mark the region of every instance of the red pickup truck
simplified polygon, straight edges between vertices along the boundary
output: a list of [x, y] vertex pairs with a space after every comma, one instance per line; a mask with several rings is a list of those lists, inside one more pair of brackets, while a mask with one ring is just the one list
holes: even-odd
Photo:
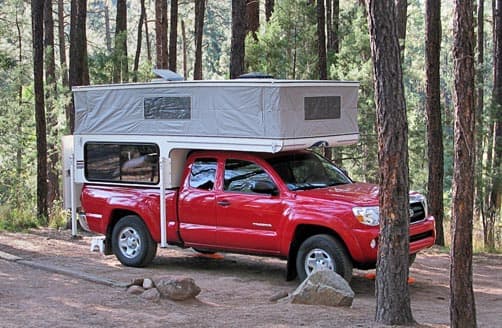
[[[374, 268], [376, 263], [379, 231], [378, 186], [354, 182], [341, 170], [320, 155], [308, 150], [275, 153], [252, 153], [233, 151], [193, 151], [188, 155], [180, 188], [166, 190], [167, 243], [183, 247], [190, 247], [201, 252], [214, 252], [219, 251], [271, 256], [287, 259], [288, 278], [298, 277], [302, 280], [314, 270], [327, 268], [335, 271], [350, 281], [353, 268], [367, 269]], [[82, 212], [79, 220], [87, 229], [106, 235], [105, 253], [114, 253], [121, 263], [130, 266], [144, 266], [149, 264], [155, 256], [160, 237], [159, 209], [159, 189], [146, 187], [112, 186], [86, 183], [83, 187], [81, 198]], [[435, 243], [434, 217], [428, 216], [425, 198], [418, 193], [410, 193], [410, 257]]]

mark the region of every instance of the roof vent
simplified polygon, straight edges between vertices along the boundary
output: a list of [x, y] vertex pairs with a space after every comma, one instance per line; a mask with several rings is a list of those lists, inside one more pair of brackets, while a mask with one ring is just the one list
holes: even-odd
[[183, 81], [184, 79], [182, 76], [170, 70], [166, 69], [153, 69], [153, 73], [158, 77], [163, 79], [167, 81]]
[[238, 79], [270, 79], [274, 77], [271, 75], [260, 72], [248, 72], [250, 73], [243, 74], [238, 77]]

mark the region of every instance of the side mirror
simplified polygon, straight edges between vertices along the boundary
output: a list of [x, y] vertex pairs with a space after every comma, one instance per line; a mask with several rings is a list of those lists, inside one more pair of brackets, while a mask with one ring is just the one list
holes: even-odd
[[272, 196], [278, 195], [278, 190], [275, 184], [270, 181], [264, 180], [259, 180], [257, 181], [253, 181], [252, 188], [251, 186], [251, 191], [256, 193], [274, 195]]

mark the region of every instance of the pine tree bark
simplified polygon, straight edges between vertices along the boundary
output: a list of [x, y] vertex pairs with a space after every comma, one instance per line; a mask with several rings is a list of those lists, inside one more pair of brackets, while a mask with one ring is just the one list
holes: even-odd
[[[68, 77], [68, 69], [66, 57], [66, 52], [65, 29], [65, 21], [64, 0], [58, 0], [58, 32], [59, 50], [61, 73], [61, 78], [63, 87], [67, 88], [69, 84]], [[68, 121], [68, 109], [66, 113]]]
[[441, 33], [440, 0], [426, 0], [426, 7], [426, 95], [427, 141], [428, 146], [427, 150], [428, 158], [428, 195], [429, 213], [434, 216], [436, 225], [436, 244], [440, 245], [444, 245], [443, 217], [444, 219], [443, 195], [444, 161], [443, 157], [442, 120], [440, 98], [440, 55]]
[[494, 111], [493, 115], [494, 121], [493, 125], [492, 144], [493, 152], [491, 168], [492, 174], [491, 189], [489, 193], [488, 211], [488, 228], [489, 232], [488, 239], [488, 249], [495, 249], [495, 224], [498, 217], [500, 219], [502, 196], [502, 174], [501, 170], [502, 154], [502, 0], [494, 0], [494, 34], [493, 38], [494, 48], [494, 62], [493, 73], [494, 77], [493, 90], [493, 105]]
[[260, 23], [259, 22], [259, 0], [246, 0], [246, 36], [248, 33], [252, 33], [253, 39], [258, 40], [257, 34], [259, 27]]
[[397, 30], [400, 46], [400, 50], [401, 58], [404, 58], [405, 42], [406, 36], [407, 16], [407, 12], [408, 0], [395, 0], [396, 11], [397, 25]]
[[117, 0], [116, 27], [115, 35], [114, 64], [113, 82], [117, 83], [124, 82], [128, 82], [128, 65], [127, 42], [127, 4], [126, 0]]
[[48, 154], [48, 201], [48, 207], [52, 208], [55, 200], [59, 199], [59, 172], [58, 168], [59, 156], [59, 152], [56, 143], [59, 136], [58, 129], [57, 114], [54, 102], [57, 95], [56, 72], [54, 52], [54, 23], [52, 5], [52, 0], [45, 0], [44, 9], [44, 37], [45, 59], [45, 80], [47, 85], [46, 92], [46, 126], [48, 134], [47, 148]]
[[203, 80], [202, 67], [202, 50], [203, 30], [204, 26], [205, 6], [205, 0], [196, 0], [195, 3], [195, 53], [194, 76], [194, 80]]
[[183, 76], [186, 78], [188, 75], [187, 54], [187, 41], [185, 24], [184, 20], [181, 20], [182, 38], [183, 58]]
[[155, 0], [155, 10], [156, 18], [155, 22], [156, 32], [156, 68], [161, 69], [168, 69], [168, 46], [167, 33], [168, 29], [167, 14], [167, 0]]
[[270, 19], [273, 13], [274, 9], [275, 1], [273, 0], [265, 0], [265, 16], [266, 22], [270, 21]]
[[105, 38], [106, 48], [109, 54], [112, 52], [112, 48], [111, 33], [110, 23], [109, 8], [107, 4], [104, 5], [105, 23]]
[[[71, 14], [70, 45], [69, 58], [70, 62], [69, 69], [69, 82], [70, 86], [88, 85], [89, 79], [87, 61], [86, 38], [86, 22], [87, 0], [72, 0], [71, 5]], [[72, 105], [70, 112], [68, 125], [70, 128], [71, 135], [74, 131], [74, 117], [75, 119], [74, 105]]]
[[367, 0], [368, 17], [373, 65], [376, 108], [377, 106], [378, 156], [380, 170], [379, 179], [380, 231], [377, 266], [376, 287], [376, 296], [377, 302], [375, 320], [381, 324], [406, 325], [414, 322], [411, 309], [408, 285], [409, 239], [409, 212], [408, 139], [408, 130], [398, 35], [397, 30], [395, 5], [393, 0]]
[[246, 4], [245, 0], [232, 0], [232, 36], [231, 43], [230, 66], [230, 78], [234, 79], [243, 74], [245, 69], [244, 63], [245, 51], [246, 14]]
[[142, 30], [146, 14], [145, 1], [146, 0], [140, 0], [140, 5], [141, 9], [140, 14], [138, 25], [137, 39], [137, 43], [134, 61], [133, 68], [133, 82], [137, 82], [138, 80], [138, 75], [139, 61], [141, 53], [142, 43]]
[[318, 62], [319, 80], [327, 80], [327, 68], [326, 47], [326, 34], [325, 29], [326, 25], [325, 20], [325, 11], [324, 0], [317, 0], [317, 29], [318, 51]]
[[177, 32], [178, 26], [178, 0], [171, 0], [171, 5], [170, 16], [171, 22], [170, 26], [171, 26], [170, 32], [169, 43], [169, 69], [174, 72], [178, 71], [177, 70], [177, 48], [178, 30]]
[[147, 53], [147, 59], [150, 64], [152, 60], [151, 51], [151, 47], [149, 30], [148, 25], [148, 18], [146, 10], [145, 13], [144, 25], [145, 29], [145, 38]]
[[474, 97], [474, 39], [473, 4], [469, 1], [455, 0], [453, 28], [454, 38], [453, 52], [454, 64], [454, 106], [455, 110], [454, 127], [454, 162], [452, 204], [452, 229], [450, 279], [450, 315], [452, 327], [476, 327], [475, 301], [472, 286], [472, 247], [473, 213], [474, 167], [475, 151], [474, 134], [475, 120]]
[[31, 1], [32, 19], [33, 51], [34, 86], [35, 102], [36, 140], [37, 138], [37, 215], [40, 221], [47, 224], [48, 214], [47, 193], [48, 189], [47, 182], [47, 152], [46, 129], [46, 120], [45, 116], [43, 72], [44, 62], [44, 51], [43, 47], [44, 35], [44, 0], [35, 0]]

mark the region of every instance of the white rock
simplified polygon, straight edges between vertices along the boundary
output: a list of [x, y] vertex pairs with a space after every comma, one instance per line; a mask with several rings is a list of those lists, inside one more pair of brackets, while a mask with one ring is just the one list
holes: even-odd
[[154, 288], [154, 284], [152, 280], [148, 278], [146, 278], [143, 280], [142, 287], [147, 290], [150, 289]]

